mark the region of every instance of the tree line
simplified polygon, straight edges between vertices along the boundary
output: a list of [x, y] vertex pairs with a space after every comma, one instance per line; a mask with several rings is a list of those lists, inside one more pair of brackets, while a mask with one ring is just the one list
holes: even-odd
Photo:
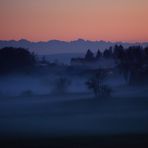
[[148, 81], [148, 47], [135, 46], [131, 46], [127, 48], [125, 48], [121, 45], [115, 45], [115, 46], [105, 50], [102, 52], [98, 49], [96, 56], [94, 54], [91, 50], [88, 50], [85, 56], [84, 60], [87, 61], [99, 60], [101, 57], [106, 58], [113, 58], [115, 61], [117, 65], [117, 68], [122, 75], [123, 73], [124, 78], [130, 83], [128, 84], [140, 84], [147, 83]]
[[25, 72], [30, 70], [34, 67], [36, 63], [36, 59], [34, 54], [29, 52], [29, 51], [23, 48], [6, 47], [1, 49], [0, 50], [0, 74], [7, 74], [13, 72]]

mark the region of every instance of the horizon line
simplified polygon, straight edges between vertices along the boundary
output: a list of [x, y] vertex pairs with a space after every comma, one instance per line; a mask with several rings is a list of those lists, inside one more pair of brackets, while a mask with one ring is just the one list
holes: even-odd
[[58, 41], [65, 42], [70, 42], [79, 41], [83, 41], [98, 42], [104, 42], [108, 43], [106, 42], [111, 43], [141, 43], [139, 44], [144, 43], [148, 43], [148, 41], [118, 41], [104, 40], [100, 39], [102, 40], [95, 40], [80, 38], [78, 38], [70, 40], [66, 40], [56, 39], [42, 40], [36, 41], [24, 38], [19, 38], [21, 39], [0, 39], [0, 41], [14, 41], [18, 42], [21, 41], [27, 41], [35, 43], [42, 42]]

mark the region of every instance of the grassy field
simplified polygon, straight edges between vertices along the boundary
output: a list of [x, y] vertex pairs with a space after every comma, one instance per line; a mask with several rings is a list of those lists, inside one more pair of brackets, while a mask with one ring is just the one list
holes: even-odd
[[109, 146], [117, 147], [122, 145], [123, 147], [132, 145], [142, 147], [148, 143], [148, 101], [147, 97], [119, 97], [103, 98], [95, 99], [91, 94], [79, 93], [69, 93], [71, 94], [59, 95], [48, 95], [28, 96], [8, 97], [0, 99], [0, 134], [1, 144], [7, 147], [11, 146], [18, 147], [77, 147], [90, 147], [90, 148], [102, 146], [103, 147], [111, 147]]

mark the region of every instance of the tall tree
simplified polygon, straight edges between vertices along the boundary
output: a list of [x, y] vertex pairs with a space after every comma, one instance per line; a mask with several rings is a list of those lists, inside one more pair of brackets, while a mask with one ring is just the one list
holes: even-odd
[[102, 55], [101, 51], [100, 50], [99, 48], [96, 55], [96, 59], [99, 59]]
[[90, 61], [94, 59], [94, 55], [93, 52], [89, 49], [88, 48], [86, 55], [85, 54], [85, 59], [86, 61]]

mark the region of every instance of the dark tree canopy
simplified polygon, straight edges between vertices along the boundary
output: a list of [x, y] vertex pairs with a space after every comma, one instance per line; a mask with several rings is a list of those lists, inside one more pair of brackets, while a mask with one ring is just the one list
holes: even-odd
[[20, 71], [24, 71], [28, 69], [33, 67], [35, 64], [35, 56], [27, 50], [23, 48], [6, 47], [1, 49], [0, 50], [0, 73], [6, 73]]
[[146, 83], [148, 80], [148, 47], [144, 48], [140, 46], [131, 46], [126, 49], [124, 48], [120, 45], [116, 45], [114, 48], [114, 53], [115, 59], [118, 59], [118, 63], [119, 69], [124, 75], [126, 79], [128, 79], [129, 84], [139, 84]]
[[119, 59], [123, 59], [124, 57], [124, 49], [122, 45], [115, 45], [114, 48], [114, 57]]

